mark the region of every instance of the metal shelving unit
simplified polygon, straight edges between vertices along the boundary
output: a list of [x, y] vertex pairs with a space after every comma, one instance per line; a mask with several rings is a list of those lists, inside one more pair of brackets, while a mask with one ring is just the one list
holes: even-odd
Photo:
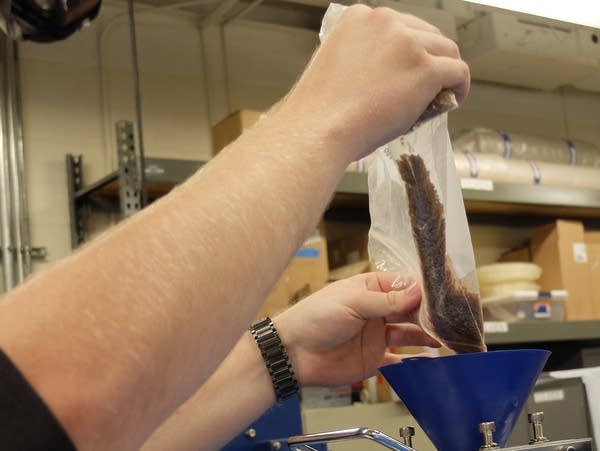
[[551, 343], [600, 340], [600, 321], [580, 321], [552, 322], [539, 321], [535, 322], [522, 322], [507, 324], [506, 331], [498, 332], [489, 332], [485, 334], [486, 343], [491, 346], [500, 345], [538, 343]]
[[[493, 183], [493, 190], [463, 189], [462, 192], [464, 201], [468, 213], [513, 214], [550, 216], [600, 218], [600, 190], [596, 190], [573, 188], [566, 188], [538, 185], [518, 185], [499, 183]], [[367, 173], [346, 173], [338, 188], [338, 193], [350, 195], [368, 195]]]
[[[131, 202], [132, 198], [138, 198], [139, 192], [138, 179], [129, 175], [136, 172], [137, 166], [135, 158], [130, 158], [127, 165], [121, 165], [119, 169], [86, 186], [83, 183], [83, 169], [82, 156], [74, 156], [69, 153], [66, 157], [66, 166], [69, 191], [69, 205], [71, 228], [71, 239], [73, 248], [84, 242], [87, 234], [86, 225], [86, 213], [89, 204], [97, 198], [119, 198], [122, 215], [126, 216], [138, 209]], [[202, 166], [205, 162], [193, 160], [182, 160], [155, 158], [145, 158], [145, 180], [149, 199], [153, 200], [167, 193], [175, 186], [188, 178]]]
[[485, 333], [485, 340], [489, 350], [498, 350], [520, 348], [532, 348], [549, 350], [552, 352], [544, 370], [549, 371], [577, 368], [587, 366], [598, 366], [600, 361], [600, 321], [568, 321], [562, 322], [542, 321], [532, 322], [522, 322], [505, 325], [504, 330], [500, 332]]
[[[552, 187], [496, 184], [491, 192], [464, 188], [463, 195], [468, 213], [491, 213], [505, 215], [518, 213], [530, 215], [535, 214], [554, 216], [589, 217], [600, 218], [600, 191], [577, 189], [564, 189]], [[486, 342], [492, 348], [515, 345], [526, 346], [530, 344], [550, 347], [573, 344], [580, 347], [582, 343], [600, 344], [600, 321], [579, 321], [575, 322], [524, 322], [506, 325], [506, 329], [501, 332], [486, 333]], [[121, 205], [125, 200], [123, 196], [123, 172], [134, 170], [131, 166], [124, 166], [89, 185], [83, 186], [82, 157], [67, 156], [67, 175], [69, 180], [72, 239], [73, 247], [83, 242], [86, 236], [85, 219], [86, 205], [98, 197], [119, 198]], [[205, 162], [190, 160], [147, 158], [145, 166], [146, 181], [149, 199], [155, 199], [165, 194], [196, 172]], [[368, 194], [367, 174], [347, 172], [338, 186], [332, 206], [352, 204], [366, 207]]]
[[[463, 196], [468, 214], [481, 213], [507, 215], [513, 214], [550, 216], [600, 218], [600, 191], [583, 189], [501, 184], [496, 182], [492, 190], [463, 189]], [[85, 231], [82, 222], [82, 205], [95, 196], [116, 197], [125, 192], [119, 188], [123, 183], [125, 171], [135, 171], [135, 166], [124, 166], [89, 185], [83, 186], [82, 178], [83, 172], [81, 158], [67, 154], [67, 175], [69, 183], [73, 247], [82, 242]], [[195, 172], [204, 162], [193, 160], [182, 160], [155, 158], [146, 158], [145, 172], [149, 199], [155, 199], [165, 194], [176, 185], [182, 182]], [[347, 172], [338, 186], [333, 205], [350, 203], [367, 206], [368, 185], [366, 173]], [[135, 191], [137, 187], [129, 187]]]

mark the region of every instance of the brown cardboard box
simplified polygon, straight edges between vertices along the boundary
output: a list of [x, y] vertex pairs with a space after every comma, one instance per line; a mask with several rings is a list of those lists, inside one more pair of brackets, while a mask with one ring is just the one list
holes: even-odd
[[[586, 243], [588, 255], [591, 278], [591, 290], [593, 302], [596, 313], [600, 315], [600, 232], [585, 232], [584, 238]], [[596, 316], [596, 318], [600, 318], [600, 316]]]
[[584, 235], [585, 241], [586, 243], [591, 244], [600, 244], [600, 231], [586, 231]]
[[371, 263], [367, 260], [360, 260], [360, 261], [339, 267], [330, 271], [329, 274], [329, 280], [332, 281], [342, 280], [363, 273], [371, 271]]
[[295, 257], [286, 270], [287, 282], [288, 301], [290, 305], [317, 291], [325, 286], [329, 278], [327, 246], [326, 240], [321, 237], [316, 237], [306, 241], [303, 245], [297, 252]]
[[360, 222], [348, 222], [326, 221], [323, 228], [327, 238], [329, 265], [330, 269], [334, 269], [361, 261], [365, 261], [369, 259], [368, 252], [368, 240], [369, 224]]
[[505, 252], [500, 256], [499, 261], [502, 262], [531, 262], [531, 256], [530, 245], [519, 247]]
[[213, 150], [213, 155], [215, 155], [222, 149], [239, 137], [244, 131], [254, 125], [259, 119], [263, 112], [254, 110], [241, 110], [233, 113], [214, 126], [212, 130]]
[[558, 220], [551, 224], [534, 228], [531, 244], [532, 261], [542, 267], [542, 274], [539, 281], [542, 290], [563, 289], [568, 290], [568, 296], [566, 304], [566, 320], [584, 320], [600, 318], [600, 311], [594, 304], [591, 287], [592, 283], [586, 245], [584, 241], [584, 231], [582, 222]]
[[303, 298], [317, 291], [325, 286], [329, 278], [327, 251], [327, 243], [323, 237], [315, 237], [306, 241], [297, 252], [295, 257], [284, 272], [262, 306], [257, 317], [273, 316]]

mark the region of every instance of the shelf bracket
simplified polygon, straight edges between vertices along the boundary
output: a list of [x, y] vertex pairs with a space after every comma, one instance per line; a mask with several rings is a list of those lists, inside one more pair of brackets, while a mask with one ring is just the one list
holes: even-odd
[[85, 241], [85, 199], [77, 199], [76, 194], [82, 187], [83, 183], [82, 176], [82, 155], [75, 156], [71, 154], [66, 154], [66, 165], [68, 192], [69, 209], [71, 236], [71, 246], [73, 250]]
[[133, 123], [130, 121], [117, 121], [116, 126], [119, 169], [119, 190], [120, 206], [123, 217], [128, 217], [141, 209], [141, 184], [140, 169], [135, 151], [135, 144], [133, 128]]

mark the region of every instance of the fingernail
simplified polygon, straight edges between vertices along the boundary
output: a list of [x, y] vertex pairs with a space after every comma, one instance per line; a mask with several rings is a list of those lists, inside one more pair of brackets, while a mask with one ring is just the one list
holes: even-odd
[[405, 289], [405, 295], [407, 300], [413, 300], [421, 296], [421, 291], [420, 287], [415, 280], [412, 284]]
[[416, 280], [412, 277], [398, 276], [394, 281], [392, 284], [392, 288], [397, 291], [407, 290], [411, 287], [416, 284]]

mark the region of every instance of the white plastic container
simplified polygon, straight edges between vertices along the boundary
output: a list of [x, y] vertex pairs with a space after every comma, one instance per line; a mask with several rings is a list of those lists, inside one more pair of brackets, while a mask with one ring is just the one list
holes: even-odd
[[485, 298], [481, 299], [485, 321], [496, 321], [515, 322], [523, 320], [543, 320], [560, 321], [564, 320], [565, 305], [568, 295], [567, 291], [563, 290], [542, 291], [524, 290], [519, 290], [507, 295], [503, 295]]
[[477, 267], [477, 274], [480, 285], [490, 285], [507, 283], [517, 281], [524, 281], [535, 282], [540, 278], [542, 270], [539, 266], [533, 263], [521, 262], [501, 262]]

